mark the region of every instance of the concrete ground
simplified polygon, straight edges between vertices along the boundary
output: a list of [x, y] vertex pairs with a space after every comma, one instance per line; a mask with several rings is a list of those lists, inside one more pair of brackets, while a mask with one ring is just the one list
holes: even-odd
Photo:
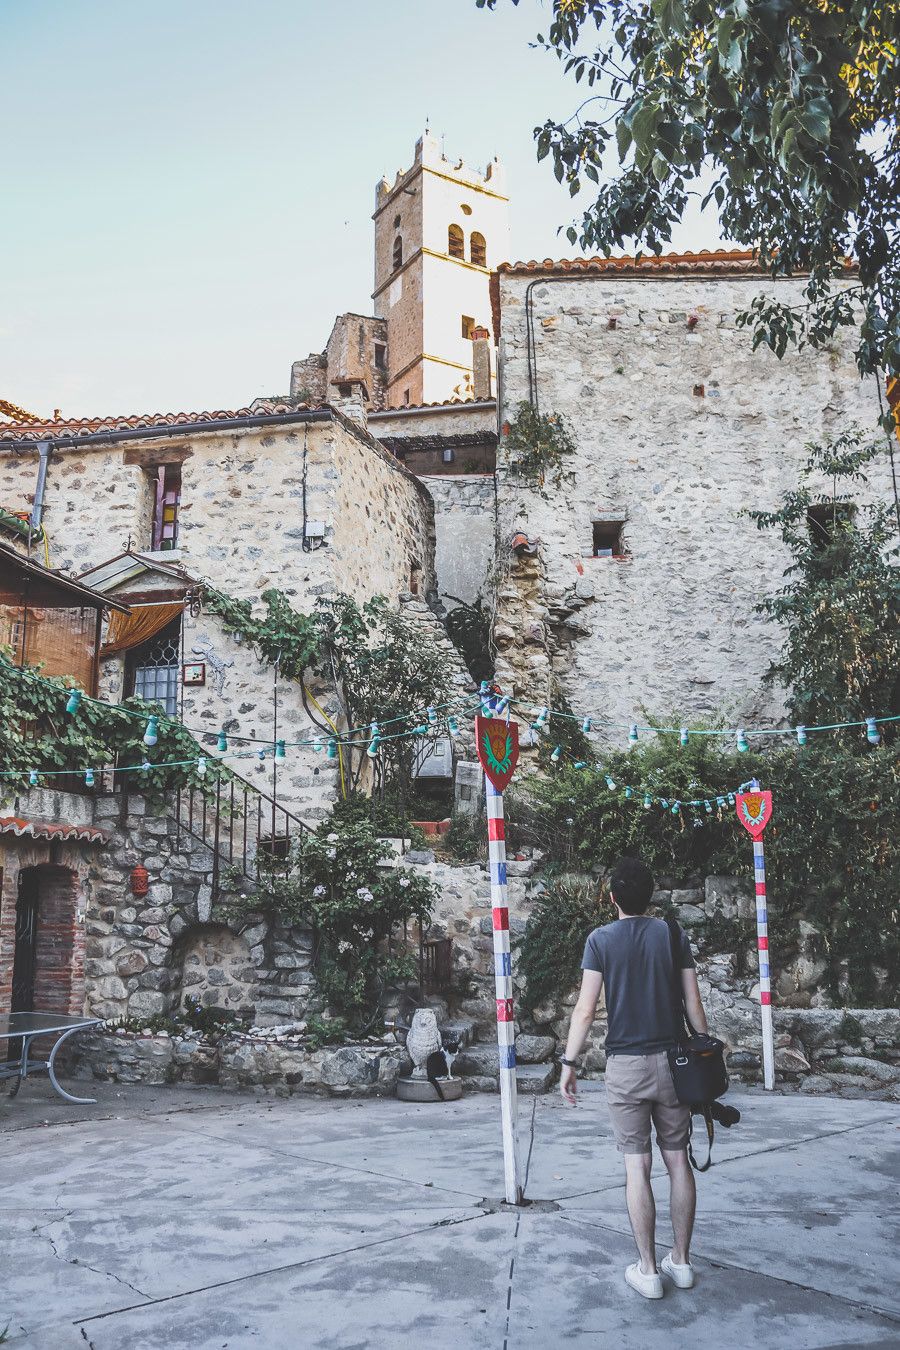
[[[553, 1204], [499, 1212], [502, 1170], [497, 1097], [477, 1096], [443, 1106], [374, 1101], [280, 1099], [201, 1088], [99, 1087], [97, 1107], [67, 1107], [38, 1079], [27, 1083], [14, 1103], [0, 1095], [0, 1331], [8, 1320], [10, 1344], [38, 1350], [244, 1350], [364, 1350], [481, 1350], [540, 1350], [565, 1344], [647, 1350], [900, 1346], [900, 1290], [897, 1279], [899, 1105], [735, 1091], [730, 1097], [745, 1114], [740, 1127], [720, 1132], [713, 1171], [698, 1178], [700, 1204], [694, 1248], [698, 1282], [693, 1292], [668, 1289], [662, 1302], [647, 1303], [623, 1284], [623, 1267], [634, 1258], [624, 1207], [621, 1164], [610, 1139], [601, 1084], [582, 1085], [582, 1102], [574, 1112], [557, 1097], [521, 1099], [520, 1122], [531, 1199]], [[655, 1174], [661, 1257], [668, 1237], [664, 1177]]]

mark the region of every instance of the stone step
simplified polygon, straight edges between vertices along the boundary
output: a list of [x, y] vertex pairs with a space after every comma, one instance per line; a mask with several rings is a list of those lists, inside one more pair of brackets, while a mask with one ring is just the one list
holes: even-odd
[[516, 1071], [516, 1081], [518, 1091], [525, 1094], [545, 1094], [553, 1089], [555, 1077], [555, 1063], [542, 1063], [540, 1064], [517, 1064]]
[[468, 1020], [451, 1020], [440, 1025], [439, 1030], [445, 1045], [448, 1036], [458, 1042], [461, 1048], [470, 1046], [475, 1042], [476, 1036], [475, 1022]]

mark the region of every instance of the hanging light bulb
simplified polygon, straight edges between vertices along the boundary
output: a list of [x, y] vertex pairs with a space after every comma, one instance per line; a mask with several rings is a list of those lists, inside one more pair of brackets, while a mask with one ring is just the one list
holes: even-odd
[[664, 809], [668, 809], [670, 804], [668, 800], [664, 798], [660, 798], [659, 801], [660, 806]]
[[198, 776], [202, 779], [205, 778], [207, 767], [207, 759], [203, 756], [198, 757], [196, 767]]
[[807, 741], [807, 733], [805, 725], [798, 725], [796, 728], [796, 738], [798, 745], [802, 747], [806, 745]]
[[557, 745], [551, 754], [550, 759], [552, 763], [557, 763], [560, 761], [562, 753], [562, 746]]
[[736, 733], [736, 747], [739, 752], [746, 752], [749, 748], [745, 733], [743, 729], [738, 729]]
[[704, 807], [707, 814], [712, 814], [712, 806], [709, 800], [704, 800]]
[[689, 739], [689, 729], [686, 727], [681, 727], [679, 735], [680, 740], [680, 744], [682, 747], [687, 746]]
[[370, 728], [370, 733], [371, 739], [366, 751], [367, 756], [373, 759], [377, 757], [380, 738], [379, 725], [373, 721]]
[[89, 787], [93, 787], [95, 782], [94, 777], [93, 770], [89, 768], [85, 771], [84, 780], [85, 786]]
[[39, 785], [39, 777], [36, 770], [32, 769], [29, 774], [29, 782], [30, 786], [35, 787]]
[[644, 809], [650, 809], [652, 805], [652, 799], [650, 794], [645, 794], [643, 800], [643, 805]]
[[82, 690], [75, 688], [71, 690], [66, 706], [66, 713], [74, 715], [78, 712], [82, 698]]
[[632, 786], [626, 786], [625, 791], [625, 795], [626, 799], [631, 799], [634, 795]]
[[592, 723], [590, 717], [585, 717], [582, 724], [582, 732], [585, 734], [589, 734], [592, 728]]
[[879, 745], [881, 737], [878, 729], [876, 719], [871, 717], [866, 719], [866, 734], [868, 743], [875, 745]]
[[427, 735], [429, 731], [429, 725], [426, 723], [413, 728], [412, 734], [419, 736]]
[[145, 773], [149, 772], [153, 766], [148, 760], [144, 760], [140, 766], [141, 771]]
[[259, 763], [259, 766], [261, 769], [264, 765], [266, 754], [265, 748], [261, 748], [256, 752]]
[[216, 751], [217, 755], [224, 755], [228, 750], [228, 741], [224, 729], [220, 731], [217, 742]]
[[734, 806], [736, 803], [735, 793], [729, 793], [727, 799], [729, 805]]
[[438, 721], [438, 718], [436, 710], [432, 705], [427, 708], [427, 720], [429, 725], [436, 726]]
[[583, 769], [587, 767], [586, 761], [576, 761], [573, 766], [576, 770], [579, 769]]
[[541, 730], [546, 726], [549, 715], [549, 707], [543, 706], [538, 711], [534, 722], [532, 725], [532, 730]]
[[671, 809], [671, 813], [676, 816], [680, 814], [680, 803], [677, 801], [672, 804]]
[[447, 727], [449, 735], [454, 738], [459, 735], [459, 726], [457, 718], [451, 715], [447, 719]]
[[637, 745], [639, 738], [637, 724], [631, 724], [628, 739], [630, 745]]
[[158, 733], [159, 717], [156, 715], [151, 715], [148, 720], [146, 728], [142, 739], [144, 744], [150, 747], [158, 743]]
[[496, 710], [498, 714], [504, 714], [509, 707], [511, 701], [509, 695], [503, 695], [500, 699], [496, 706]]
[[313, 743], [313, 749], [314, 753], [321, 753], [324, 748], [324, 743], [321, 737], [316, 737]]
[[285, 740], [281, 739], [277, 739], [275, 744], [274, 757], [275, 767], [280, 767], [284, 764], [286, 757], [286, 751]]
[[719, 795], [716, 799], [716, 805], [720, 808], [724, 807], [726, 803], [726, 799]]
[[611, 776], [606, 775], [605, 781], [607, 786], [610, 790], [614, 790], [617, 786], [615, 782]]
[[333, 737], [328, 741], [326, 754], [328, 759], [333, 760], [337, 758], [338, 754], [338, 749], [337, 742]]

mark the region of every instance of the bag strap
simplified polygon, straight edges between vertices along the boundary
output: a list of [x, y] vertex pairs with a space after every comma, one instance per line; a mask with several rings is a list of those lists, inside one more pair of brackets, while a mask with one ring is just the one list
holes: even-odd
[[685, 1028], [690, 1035], [696, 1035], [695, 1030], [690, 1022], [684, 1002], [683, 988], [681, 980], [681, 943], [682, 931], [676, 920], [670, 916], [665, 921], [669, 932], [672, 973], [672, 989], [677, 1031], [681, 1033], [679, 1039], [687, 1039], [684, 1034]]
[[708, 1154], [706, 1162], [700, 1166], [697, 1162], [693, 1150], [693, 1115], [691, 1119], [688, 1147], [688, 1157], [693, 1168], [699, 1172], [708, 1171], [711, 1165], [711, 1151], [714, 1140], [714, 1126], [710, 1108], [707, 1104], [697, 1113], [703, 1115], [706, 1125], [708, 1141]]

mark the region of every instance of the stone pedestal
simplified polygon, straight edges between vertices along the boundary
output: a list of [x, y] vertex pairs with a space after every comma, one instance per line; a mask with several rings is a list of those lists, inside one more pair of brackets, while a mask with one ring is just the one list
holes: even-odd
[[[419, 1102], [437, 1102], [441, 1100], [432, 1082], [426, 1078], [410, 1078], [397, 1079], [397, 1098], [404, 1101]], [[462, 1083], [460, 1079], [441, 1078], [437, 1080], [440, 1085], [444, 1101], [454, 1101], [460, 1099], [463, 1094]]]

